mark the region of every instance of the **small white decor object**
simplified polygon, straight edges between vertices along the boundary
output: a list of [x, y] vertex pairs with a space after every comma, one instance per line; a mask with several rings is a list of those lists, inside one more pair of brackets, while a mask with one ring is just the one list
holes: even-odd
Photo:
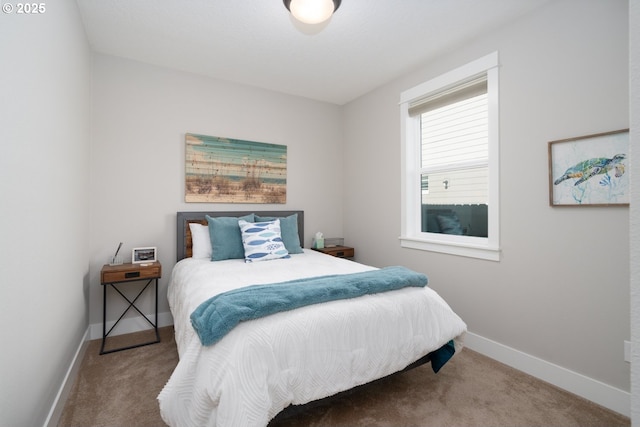
[[314, 248], [319, 249], [323, 249], [324, 247], [324, 237], [322, 232], [317, 232], [314, 239]]
[[112, 266], [116, 265], [120, 265], [124, 263], [122, 257], [118, 256], [118, 255], [123, 244], [123, 242], [120, 242], [114, 255], [109, 257], [108, 260], [108, 264]]

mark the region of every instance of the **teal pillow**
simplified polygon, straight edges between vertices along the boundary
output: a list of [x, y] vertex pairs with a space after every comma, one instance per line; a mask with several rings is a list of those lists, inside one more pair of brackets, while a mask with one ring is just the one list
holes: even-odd
[[211, 217], [206, 214], [212, 246], [212, 252], [211, 261], [219, 261], [229, 259], [244, 259], [244, 250], [240, 228], [238, 222], [240, 218], [248, 222], [254, 222], [254, 213], [239, 218], [235, 217]]
[[289, 254], [297, 254], [304, 253], [300, 241], [298, 231], [298, 213], [285, 217], [262, 217], [255, 214], [255, 221], [261, 222], [264, 221], [271, 221], [278, 218], [280, 220], [280, 224], [282, 239]]
[[462, 235], [463, 231], [457, 215], [453, 214], [454, 215], [438, 215], [437, 218], [439, 225], [441, 229], [442, 233], [456, 235]]
[[238, 221], [242, 236], [242, 241], [244, 246], [245, 262], [251, 262], [286, 258], [290, 257], [281, 237], [280, 221], [276, 219], [272, 221], [256, 222], [248, 222], [241, 219]]

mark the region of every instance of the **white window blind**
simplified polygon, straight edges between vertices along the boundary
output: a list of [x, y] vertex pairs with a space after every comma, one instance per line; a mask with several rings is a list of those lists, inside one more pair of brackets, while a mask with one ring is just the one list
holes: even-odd
[[409, 105], [409, 116], [415, 116], [434, 109], [483, 94], [487, 94], [487, 78], [486, 74], [482, 74], [458, 83], [453, 86], [421, 98], [412, 101]]
[[422, 185], [422, 204], [486, 204], [488, 200], [488, 109], [486, 76], [483, 76], [414, 103], [409, 112], [420, 115], [421, 131], [421, 181], [427, 185]]

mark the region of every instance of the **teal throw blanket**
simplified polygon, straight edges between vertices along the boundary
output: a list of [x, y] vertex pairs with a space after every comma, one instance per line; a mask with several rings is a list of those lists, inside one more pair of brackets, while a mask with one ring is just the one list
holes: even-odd
[[271, 284], [249, 286], [220, 294], [202, 303], [191, 315], [191, 321], [203, 345], [208, 346], [217, 342], [242, 321], [250, 320], [309, 305], [335, 300], [345, 299], [408, 287], [426, 287], [428, 278], [423, 274], [398, 266], [364, 272], [342, 275], [334, 275], [315, 277]]
[[450, 340], [447, 344], [429, 354], [431, 363], [432, 369], [434, 373], [438, 373], [441, 368], [451, 359], [455, 353], [455, 345], [453, 340]]

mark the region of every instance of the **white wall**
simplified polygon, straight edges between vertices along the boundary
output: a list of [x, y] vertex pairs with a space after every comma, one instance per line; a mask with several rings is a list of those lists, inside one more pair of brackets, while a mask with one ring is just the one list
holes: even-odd
[[[160, 313], [169, 312], [165, 296], [168, 280], [176, 257], [176, 212], [183, 210], [242, 210], [305, 209], [305, 245], [309, 248], [312, 234], [321, 229], [327, 235], [342, 235], [342, 180], [343, 174], [341, 109], [336, 106], [147, 65], [123, 59], [96, 54], [93, 61], [93, 78], [91, 187], [92, 201], [90, 317], [93, 325], [102, 323], [102, 295], [99, 283], [99, 269], [122, 240], [124, 253], [129, 254], [133, 246], [158, 246], [159, 259], [163, 265], [163, 276], [160, 283]], [[287, 203], [282, 205], [184, 203], [185, 132], [287, 145]], [[119, 298], [109, 299], [109, 319], [116, 320], [120, 308]], [[146, 299], [145, 311], [152, 314], [151, 299]]]
[[61, 383], [87, 328], [89, 198], [88, 194], [89, 160], [90, 54], [75, 1], [57, 1], [46, 3], [46, 12], [39, 16], [1, 13], [0, 18], [0, 207], [0, 315], [2, 349], [0, 353], [0, 424], [7, 426], [36, 426], [44, 423], [54, 402]]
[[[632, 353], [631, 358], [631, 417], [633, 426], [640, 426], [640, 207], [640, 174], [632, 173], [632, 179], [631, 208], [630, 213], [631, 219], [630, 223], [631, 249], [631, 328]], [[630, 0], [630, 43], [629, 50], [630, 62], [629, 66], [630, 74], [630, 113], [631, 169], [637, 171], [640, 167], [640, 160], [637, 155], [640, 151], [640, 0]]]
[[[421, 68], [366, 95], [345, 107], [345, 238], [357, 248], [358, 260], [379, 266], [403, 264], [428, 274], [431, 284], [467, 322], [470, 332], [628, 392], [630, 388], [629, 364], [623, 361], [623, 341], [630, 338], [629, 291], [629, 211], [627, 207], [552, 208], [548, 204], [547, 141], [621, 129], [629, 126], [628, 97], [628, 2], [623, 0], [558, 0], [502, 29], [477, 38]], [[402, 91], [496, 50], [500, 57], [501, 240], [502, 256], [500, 263], [400, 248], [400, 125], [398, 103]]]

